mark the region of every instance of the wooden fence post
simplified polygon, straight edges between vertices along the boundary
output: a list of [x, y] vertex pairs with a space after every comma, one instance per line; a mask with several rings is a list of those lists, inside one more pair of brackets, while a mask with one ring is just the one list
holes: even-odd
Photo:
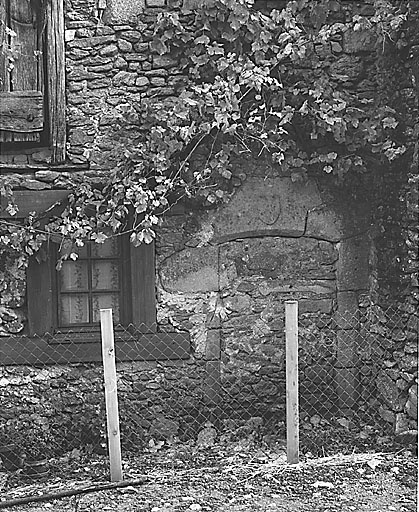
[[112, 309], [100, 309], [100, 316], [102, 343], [102, 351], [104, 374], [106, 411], [107, 421], [108, 445], [109, 451], [111, 482], [123, 481], [121, 455], [119, 420], [117, 389], [117, 381], [115, 359], [114, 334], [112, 315]]
[[285, 324], [286, 346], [286, 404], [287, 426], [287, 462], [291, 464], [295, 464], [299, 462], [299, 410], [298, 395], [299, 391], [298, 386], [298, 302], [294, 300], [285, 301]]

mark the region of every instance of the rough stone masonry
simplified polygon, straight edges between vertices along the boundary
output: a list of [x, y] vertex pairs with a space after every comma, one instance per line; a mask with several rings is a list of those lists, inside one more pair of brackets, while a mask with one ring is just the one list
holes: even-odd
[[[242, 159], [236, 162], [246, 179], [229, 203], [215, 211], [182, 211], [168, 216], [158, 234], [156, 245], [158, 323], [166, 331], [187, 330], [191, 336], [191, 355], [188, 361], [133, 362], [120, 364], [118, 370], [123, 418], [141, 426], [145, 436], [160, 438], [194, 435], [206, 420], [202, 407], [244, 409], [252, 416], [264, 414], [284, 419], [284, 299], [299, 299], [303, 406], [310, 415], [322, 404], [325, 411], [348, 410], [359, 400], [369, 403], [368, 389], [381, 390], [372, 406], [397, 434], [417, 430], [417, 250], [417, 175], [413, 170], [399, 187], [400, 193], [392, 204], [403, 215], [403, 232], [392, 231], [391, 240], [403, 245], [404, 273], [409, 282], [401, 302], [404, 312], [402, 326], [396, 331], [386, 324], [384, 312], [374, 307], [385, 286], [381, 262], [390, 242], [371, 235], [370, 225], [379, 223], [389, 230], [384, 212], [378, 220], [368, 201], [351, 202], [321, 181], [294, 182], [266, 161]], [[149, 0], [145, 3], [128, 0], [67, 0], [66, 5], [66, 57], [68, 160], [75, 168], [70, 172], [92, 182], [101, 181], [126, 146], [135, 143], [139, 128], [134, 106], [149, 96], [169, 97], [186, 79], [170, 58], [151, 53], [152, 22], [165, 6], [164, 0]], [[39, 369], [26, 366], [0, 368], [1, 417], [46, 416], [49, 422], [83, 428], [83, 416], [97, 418], [101, 403], [100, 368], [67, 365]], [[370, 56], [374, 44], [363, 31], [336, 36], [333, 43], [317, 49], [321, 58], [331, 58], [331, 74], [370, 98], [374, 93], [373, 63]], [[49, 169], [49, 149], [2, 155], [3, 163], [36, 163], [46, 168], [15, 174], [16, 188], [23, 190], [66, 190], [70, 173]], [[1, 336], [20, 333], [25, 327], [25, 274], [17, 269], [14, 293], [1, 303]], [[90, 397], [87, 405], [80, 397], [84, 391]], [[375, 316], [372, 328], [368, 327], [372, 312]], [[129, 112], [132, 123], [125, 123]]]

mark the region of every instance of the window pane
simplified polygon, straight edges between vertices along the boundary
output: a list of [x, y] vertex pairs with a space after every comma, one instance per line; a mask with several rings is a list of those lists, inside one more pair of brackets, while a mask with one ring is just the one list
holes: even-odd
[[92, 290], [106, 290], [110, 291], [119, 289], [119, 267], [117, 261], [92, 261]]
[[115, 237], [107, 239], [104, 243], [98, 244], [100, 243], [91, 243], [91, 256], [94, 258], [103, 258], [118, 257], [118, 239]]
[[60, 279], [60, 288], [62, 292], [68, 291], [87, 290], [88, 288], [88, 272], [87, 261], [65, 261], [59, 273]]
[[99, 310], [102, 309], [112, 308], [113, 312], [113, 320], [116, 324], [120, 322], [120, 317], [119, 294], [94, 294], [93, 297], [93, 322], [100, 322], [100, 314]]
[[88, 294], [73, 294], [69, 295], [60, 295], [60, 324], [63, 325], [84, 323], [88, 323], [89, 321]]

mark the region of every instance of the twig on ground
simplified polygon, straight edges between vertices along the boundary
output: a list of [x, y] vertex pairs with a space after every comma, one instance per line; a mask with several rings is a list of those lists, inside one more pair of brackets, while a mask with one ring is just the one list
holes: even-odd
[[57, 492], [55, 493], [50, 493], [34, 496], [27, 496], [19, 498], [16, 498], [4, 501], [0, 501], [0, 509], [16, 506], [33, 502], [50, 501], [71, 496], [105, 490], [109, 490], [145, 484], [150, 479], [144, 477], [133, 480], [127, 480], [119, 482], [107, 483], [93, 485], [86, 487]]

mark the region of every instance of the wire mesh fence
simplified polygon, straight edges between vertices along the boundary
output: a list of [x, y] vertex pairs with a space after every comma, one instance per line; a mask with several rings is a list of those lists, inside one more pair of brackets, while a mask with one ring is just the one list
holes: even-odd
[[[232, 443], [242, 440], [267, 447], [274, 442], [284, 447], [286, 434], [286, 377], [285, 358], [273, 358], [268, 355], [249, 372], [227, 360], [220, 328], [211, 331], [212, 347], [204, 357], [196, 357], [194, 344], [186, 332], [161, 332], [158, 326], [118, 326], [114, 328], [116, 351], [120, 436], [123, 459], [157, 451], [176, 442], [209, 449], [219, 443]], [[60, 331], [37, 338], [21, 337], [1, 343], [0, 390], [0, 487], [6, 490], [22, 483], [41, 480], [89, 478], [106, 479], [109, 474], [103, 368], [99, 328]], [[383, 439], [394, 431], [394, 414], [388, 404], [389, 399], [405, 404], [409, 386], [418, 375], [414, 364], [392, 380], [403, 380], [390, 389], [383, 372], [395, 347], [404, 347], [414, 331], [400, 312], [389, 310], [385, 313], [371, 308], [364, 313], [359, 311], [332, 315], [305, 313], [299, 317], [299, 368], [300, 445], [302, 453], [314, 456], [353, 450], [355, 437], [358, 449], [372, 445], [373, 434]], [[285, 353], [285, 332], [279, 332], [271, 342]]]
[[[300, 354], [299, 374], [300, 378], [299, 389], [301, 420], [301, 445], [305, 452], [315, 455], [323, 455], [339, 451], [348, 452], [354, 449], [378, 448], [384, 445], [389, 446], [395, 437], [398, 417], [402, 418], [410, 386], [414, 385], [417, 374], [417, 323], [402, 311], [391, 308], [370, 307], [364, 310], [337, 312], [331, 317], [316, 315], [306, 315], [300, 322], [299, 348]], [[414, 419], [409, 426], [404, 423], [403, 427], [413, 433], [417, 427]]]

